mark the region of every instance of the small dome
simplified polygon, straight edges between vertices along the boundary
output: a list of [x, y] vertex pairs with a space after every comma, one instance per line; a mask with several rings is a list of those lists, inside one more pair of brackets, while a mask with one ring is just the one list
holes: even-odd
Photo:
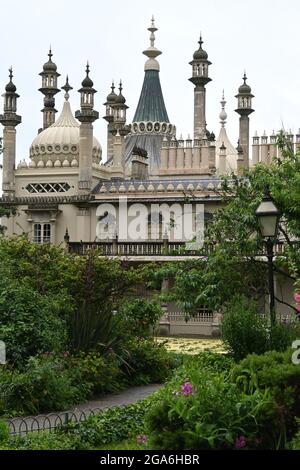
[[114, 83], [113, 81], [111, 88], [111, 93], [109, 95], [108, 94], [106, 99], [108, 104], [113, 103], [116, 101], [117, 96], [115, 92], [114, 93], [115, 85], [114, 87]]
[[240, 85], [238, 92], [239, 90], [239, 94], [251, 94], [251, 88], [246, 82], [247, 78], [245, 73], [243, 78], [244, 82], [241, 86]]
[[70, 165], [69, 161], [66, 159], [65, 159], [62, 164], [63, 167], [69, 167]]
[[86, 76], [82, 82], [82, 87], [87, 88], [92, 88], [94, 84], [92, 80], [90, 79], [89, 75], [90, 69], [89, 71], [89, 66], [87, 63], [86, 70]]
[[61, 166], [61, 161], [58, 159], [57, 159], [54, 164], [54, 167], [61, 167], [62, 165]]
[[121, 93], [116, 97], [115, 102], [117, 104], [125, 104], [126, 102], [126, 100], [124, 96]]
[[206, 61], [208, 59], [208, 55], [206, 51], [202, 49], [202, 45], [203, 43], [202, 38], [200, 35], [199, 46], [200, 46], [198, 50], [194, 52], [193, 59], [196, 60], [202, 60]]
[[16, 87], [12, 81], [10, 79], [10, 82], [6, 85], [5, 90], [8, 92], [16, 92]]
[[55, 72], [57, 71], [57, 67], [55, 63], [51, 61], [53, 60], [51, 59], [53, 54], [52, 55], [51, 47], [48, 54], [49, 59], [43, 66], [43, 71], [46, 72]]
[[74, 158], [71, 163], [71, 167], [78, 167], [78, 161]]

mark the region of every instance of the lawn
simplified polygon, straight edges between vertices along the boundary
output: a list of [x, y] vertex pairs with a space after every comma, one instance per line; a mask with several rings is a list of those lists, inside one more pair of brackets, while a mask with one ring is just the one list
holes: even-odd
[[226, 350], [224, 344], [221, 339], [201, 338], [192, 338], [170, 337], [158, 337], [157, 340], [160, 343], [164, 343], [166, 348], [170, 352], [180, 353], [187, 354], [197, 354], [204, 351], [210, 351], [220, 353], [226, 353]]

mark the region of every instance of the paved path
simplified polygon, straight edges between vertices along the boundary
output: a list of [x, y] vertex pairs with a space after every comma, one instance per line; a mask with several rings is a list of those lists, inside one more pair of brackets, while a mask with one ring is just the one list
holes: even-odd
[[118, 393], [106, 395], [94, 400], [92, 400], [76, 406], [66, 411], [50, 413], [46, 415], [42, 415], [22, 417], [13, 418], [8, 420], [9, 429], [11, 434], [25, 434], [32, 431], [36, 431], [46, 429], [51, 429], [72, 422], [76, 422], [83, 421], [92, 415], [94, 415], [105, 409], [116, 406], [127, 405], [138, 401], [150, 395], [159, 389], [163, 385], [155, 384], [154, 385], [136, 386]]

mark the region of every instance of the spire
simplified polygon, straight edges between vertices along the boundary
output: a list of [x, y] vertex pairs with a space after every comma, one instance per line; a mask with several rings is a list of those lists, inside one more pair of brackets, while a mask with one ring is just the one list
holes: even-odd
[[73, 89], [74, 88], [70, 86], [69, 83], [68, 74], [66, 77], [66, 82], [64, 86], [62, 88], [65, 92], [65, 93], [64, 97], [67, 102], [69, 99], [69, 91]]
[[225, 102], [224, 90], [223, 90], [221, 102], [220, 101], [221, 105], [222, 108], [220, 114], [219, 114], [221, 126], [224, 127], [225, 127], [227, 116], [227, 114], [225, 110], [226, 100]]
[[157, 27], [156, 29], [154, 17], [153, 15], [151, 21], [151, 25], [148, 29], [149, 32], [150, 30], [150, 47], [149, 47], [142, 53], [148, 57], [148, 59], [145, 64], [145, 71], [148, 70], [155, 70], [159, 71], [160, 69], [158, 61], [155, 58], [163, 53], [155, 47], [155, 33], [158, 29]]

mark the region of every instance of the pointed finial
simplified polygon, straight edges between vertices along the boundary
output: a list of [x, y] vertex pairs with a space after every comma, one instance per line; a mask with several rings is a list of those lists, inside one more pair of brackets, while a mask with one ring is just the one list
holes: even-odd
[[112, 80], [112, 83], [111, 88], [113, 94], [115, 89], [114, 80]]
[[119, 87], [120, 95], [122, 92], [123, 88], [122, 84], [122, 80], [120, 80]]
[[223, 128], [224, 127], [225, 127], [227, 116], [227, 114], [225, 110], [226, 101], [225, 100], [224, 90], [223, 88], [221, 103], [220, 101], [222, 108], [220, 114], [219, 113], [220, 122]]
[[86, 71], [87, 75], [89, 75], [90, 69], [89, 63], [87, 60]]
[[70, 86], [68, 76], [67, 74], [66, 78], [66, 82], [64, 86], [63, 85], [62, 89], [65, 90], [65, 94], [64, 97], [67, 102], [69, 98], [69, 91], [73, 89], [74, 88]]
[[153, 28], [154, 27], [155, 29], [155, 22], [154, 15], [152, 15], [151, 22], [151, 27]]
[[202, 49], [203, 40], [202, 39], [202, 32], [200, 32], [200, 38], [198, 42], [200, 46], [200, 49]]
[[246, 74], [246, 70], [244, 70], [244, 77], [243, 75], [244, 84], [246, 84], [247, 77]]
[[10, 81], [12, 81], [13, 75], [13, 71], [12, 66], [10, 66], [9, 71], [9, 75]]
[[52, 57], [53, 56], [51, 46], [50, 44], [48, 55], [49, 59], [50, 62]]

